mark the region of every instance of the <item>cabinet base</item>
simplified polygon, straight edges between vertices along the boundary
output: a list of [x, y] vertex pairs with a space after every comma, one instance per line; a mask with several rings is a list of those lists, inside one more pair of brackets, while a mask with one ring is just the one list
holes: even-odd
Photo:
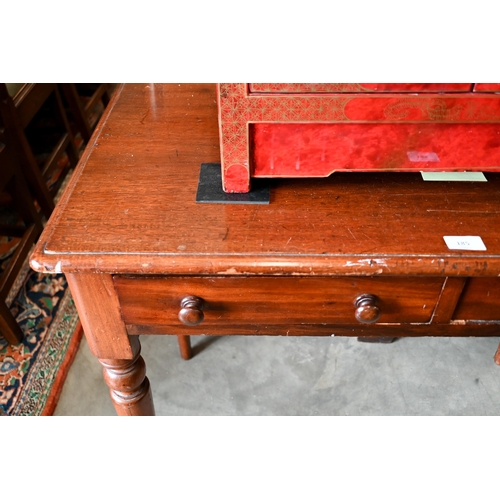
[[270, 204], [270, 186], [268, 180], [254, 180], [252, 183], [252, 190], [247, 193], [226, 193], [223, 189], [222, 184], [221, 163], [203, 163], [201, 165], [196, 198], [196, 203], [212, 203], [235, 204]]

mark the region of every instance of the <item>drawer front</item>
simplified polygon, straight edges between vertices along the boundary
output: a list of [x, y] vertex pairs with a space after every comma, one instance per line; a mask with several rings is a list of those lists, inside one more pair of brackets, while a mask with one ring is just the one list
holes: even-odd
[[[125, 323], [143, 325], [182, 325], [179, 312], [199, 307], [192, 304], [183, 308], [180, 303], [187, 297], [199, 297], [203, 303], [203, 321], [198, 326], [201, 331], [203, 326], [263, 324], [358, 324], [367, 322], [386, 323], [424, 323], [430, 320], [443, 285], [443, 278], [396, 278], [374, 277], [350, 278], [248, 277], [146, 277], [142, 278], [115, 276], [114, 280]], [[371, 295], [376, 298], [363, 299]]]
[[500, 92], [500, 83], [476, 83], [473, 88], [474, 92]]
[[497, 124], [456, 124], [434, 123], [417, 124], [401, 123], [394, 124], [374, 123], [257, 123], [249, 125], [251, 172], [253, 177], [325, 177], [337, 171], [386, 171], [417, 172], [425, 170], [436, 171], [500, 171], [500, 137]]
[[472, 90], [473, 84], [469, 83], [249, 83], [249, 89], [251, 93], [278, 93], [293, 94], [316, 93], [367, 93], [392, 92], [396, 93], [413, 92], [468, 92]]
[[469, 278], [464, 288], [453, 316], [453, 320], [499, 321], [500, 321], [500, 278]]

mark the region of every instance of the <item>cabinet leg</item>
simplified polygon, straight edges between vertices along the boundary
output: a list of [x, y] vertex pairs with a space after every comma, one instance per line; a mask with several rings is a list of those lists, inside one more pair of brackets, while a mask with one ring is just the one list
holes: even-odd
[[496, 353], [494, 357], [494, 360], [497, 365], [500, 365], [500, 344], [499, 347], [497, 349]]
[[110, 392], [117, 414], [121, 416], [152, 416], [155, 414], [151, 390], [149, 381], [146, 375], [146, 366], [144, 361], [140, 354], [140, 345], [138, 337], [132, 337], [131, 342], [134, 356], [132, 360], [118, 359], [98, 359], [103, 367], [103, 371], [105, 380], [110, 389]]
[[178, 341], [181, 357], [185, 360], [189, 360], [192, 356], [192, 352], [190, 340], [190, 336], [188, 335], [178, 335]]

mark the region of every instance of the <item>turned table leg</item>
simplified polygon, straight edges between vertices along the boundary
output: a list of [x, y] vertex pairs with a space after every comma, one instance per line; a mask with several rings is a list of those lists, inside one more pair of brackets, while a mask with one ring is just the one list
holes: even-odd
[[190, 340], [190, 336], [188, 335], [178, 335], [178, 341], [181, 357], [185, 360], [189, 360], [192, 356], [192, 352]]
[[131, 339], [134, 356], [132, 360], [114, 359], [98, 359], [103, 367], [104, 379], [109, 387], [112, 400], [118, 415], [124, 416], [155, 415], [149, 380], [146, 376], [146, 366], [144, 361], [140, 354], [140, 340], [136, 337]]
[[499, 347], [497, 349], [496, 353], [494, 357], [494, 360], [497, 365], [500, 365], [500, 344]]
[[140, 355], [140, 344], [138, 336], [129, 336], [122, 318], [119, 302], [111, 275], [103, 274], [67, 274], [66, 276], [72, 293], [90, 350], [96, 356], [103, 367], [104, 378], [110, 389], [111, 397], [118, 415], [154, 415], [154, 408], [149, 381], [146, 376], [146, 368], [144, 360]]

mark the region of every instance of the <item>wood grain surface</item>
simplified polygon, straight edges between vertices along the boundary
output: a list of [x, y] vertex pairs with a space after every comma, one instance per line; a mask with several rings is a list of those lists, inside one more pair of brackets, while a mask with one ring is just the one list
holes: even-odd
[[[270, 205], [195, 204], [200, 163], [220, 161], [215, 84], [128, 84], [118, 89], [76, 171], [71, 183], [46, 228], [30, 261], [34, 270], [45, 272], [94, 272], [148, 274], [182, 274], [359, 275], [496, 276], [500, 274], [500, 175], [487, 173], [487, 183], [424, 182], [418, 174], [392, 173], [388, 174], [350, 173], [336, 174], [326, 179], [273, 179]], [[442, 238], [446, 235], [478, 235], [484, 240], [487, 250], [479, 252], [449, 250]]]
[[381, 313], [378, 323], [427, 323], [431, 318], [443, 285], [443, 278], [391, 278], [381, 277], [349, 278], [247, 277], [198, 278], [194, 277], [138, 278], [115, 276], [114, 281], [121, 307], [123, 319], [127, 324], [159, 324], [182, 325], [178, 316], [183, 297], [193, 295], [202, 299], [204, 319], [194, 326], [186, 326], [186, 334], [219, 325], [230, 324], [307, 324], [319, 323], [330, 324], [360, 324], [355, 315], [357, 298], [368, 293], [376, 296]]

